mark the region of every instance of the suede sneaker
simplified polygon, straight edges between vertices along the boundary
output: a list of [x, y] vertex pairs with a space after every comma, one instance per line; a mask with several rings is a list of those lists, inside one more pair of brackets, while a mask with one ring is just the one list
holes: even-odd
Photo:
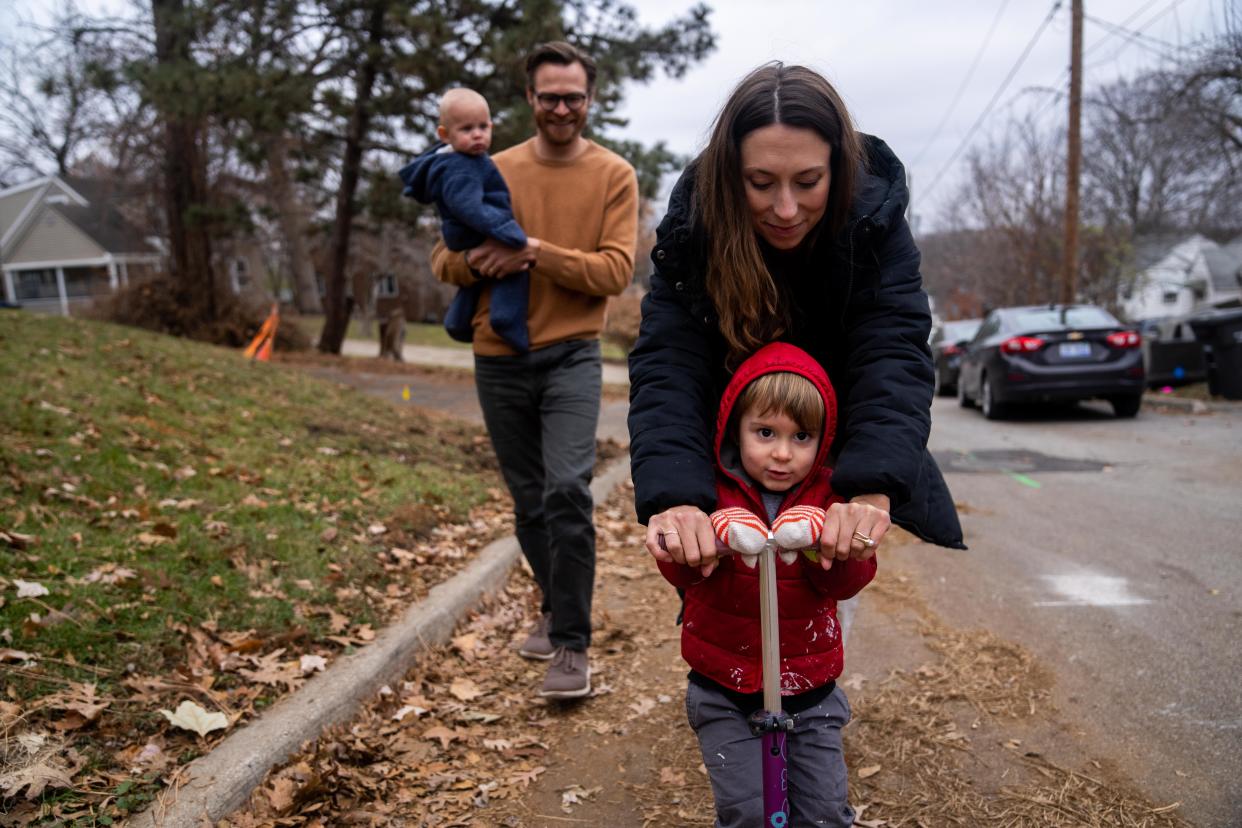
[[583, 697], [591, 693], [590, 672], [587, 653], [583, 651], [572, 650], [566, 647], [557, 647], [538, 695], [545, 698], [566, 699]]
[[518, 649], [519, 655], [525, 658], [537, 660], [547, 660], [552, 659], [556, 651], [549, 638], [549, 632], [551, 617], [549, 613], [543, 613], [535, 623], [526, 639]]

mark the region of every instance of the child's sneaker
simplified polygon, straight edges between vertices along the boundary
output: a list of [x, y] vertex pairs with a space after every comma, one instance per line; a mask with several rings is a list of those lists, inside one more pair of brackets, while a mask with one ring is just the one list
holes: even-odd
[[518, 649], [519, 655], [526, 658], [536, 660], [549, 660], [555, 655], [556, 649], [549, 640], [549, 632], [551, 617], [549, 613], [543, 613], [535, 623], [526, 639]]

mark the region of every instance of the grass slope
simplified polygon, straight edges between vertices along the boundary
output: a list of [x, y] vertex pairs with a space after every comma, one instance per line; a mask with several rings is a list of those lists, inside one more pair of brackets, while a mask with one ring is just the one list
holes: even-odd
[[[101, 697], [121, 697], [126, 676], [175, 674], [194, 681], [193, 642], [207, 633], [231, 631], [239, 654], [312, 644], [386, 620], [395, 598], [417, 598], [408, 579], [428, 576], [434, 561], [411, 574], [384, 557], [391, 546], [413, 548], [439, 525], [462, 522], [501, 485], [483, 432], [475, 426], [384, 404], [280, 366], [243, 361], [239, 353], [105, 324], [8, 312], [0, 316], [0, 684], [0, 712], [37, 709], [40, 698], [73, 682], [92, 682]], [[114, 704], [110, 726], [95, 737], [160, 728], [160, 717]], [[234, 672], [215, 674], [213, 692], [242, 681]], [[280, 692], [274, 687], [254, 699], [257, 708]], [[0, 715], [0, 731], [15, 726]]]

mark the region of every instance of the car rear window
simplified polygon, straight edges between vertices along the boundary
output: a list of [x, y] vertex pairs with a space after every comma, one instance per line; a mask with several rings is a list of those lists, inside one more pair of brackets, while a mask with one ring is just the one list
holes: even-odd
[[967, 321], [957, 321], [944, 323], [944, 340], [950, 342], [954, 342], [965, 339], [969, 339], [973, 337], [981, 324], [981, 320], [971, 320]]
[[1100, 308], [1094, 307], [1076, 307], [1066, 310], [1063, 318], [1061, 309], [1039, 309], [1017, 311], [1014, 322], [1014, 328], [1018, 330], [1053, 330], [1065, 328], [1080, 328], [1118, 326], [1118, 322], [1112, 315]]

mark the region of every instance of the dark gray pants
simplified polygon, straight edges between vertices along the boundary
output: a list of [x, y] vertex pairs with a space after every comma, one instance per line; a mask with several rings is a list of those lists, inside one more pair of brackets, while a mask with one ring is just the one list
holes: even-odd
[[582, 651], [590, 645], [591, 611], [595, 563], [595, 535], [590, 484], [595, 458], [595, 435], [599, 416], [602, 366], [598, 340], [563, 342], [519, 356], [475, 356], [476, 385], [485, 422], [504, 477], [515, 504], [516, 537], [542, 591], [542, 611], [551, 613], [550, 640], [554, 645]]
[[[752, 735], [744, 715], [726, 695], [690, 682], [686, 699], [687, 717], [699, 740], [704, 763], [711, 781], [717, 814], [716, 828], [753, 828], [763, 825], [761, 738]], [[852, 827], [855, 813], [848, 803], [848, 782], [840, 732], [850, 719], [849, 705], [839, 686], [819, 704], [793, 715], [794, 731], [789, 734], [787, 772], [790, 828], [815, 826]]]

